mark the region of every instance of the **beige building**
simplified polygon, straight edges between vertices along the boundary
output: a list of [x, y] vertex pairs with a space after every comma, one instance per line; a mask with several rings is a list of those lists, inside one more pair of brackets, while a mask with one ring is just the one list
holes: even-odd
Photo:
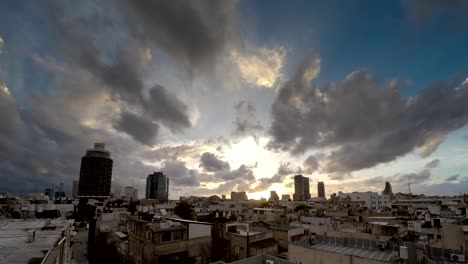
[[150, 222], [135, 218], [130, 218], [128, 222], [128, 250], [129, 256], [133, 263], [139, 264], [142, 263], [174, 263], [178, 261], [189, 261], [199, 264], [209, 263], [210, 259], [211, 243], [211, 235], [204, 232], [197, 232], [193, 226], [191, 231], [190, 226], [179, 222], [168, 220], [162, 220], [158, 222]]
[[273, 237], [273, 233], [265, 229], [248, 227], [250, 225], [243, 223], [235, 223], [226, 225], [226, 230], [225, 239], [229, 241], [228, 259], [233, 260], [238, 260], [253, 256], [262, 255], [276, 255], [278, 252], [278, 242]]

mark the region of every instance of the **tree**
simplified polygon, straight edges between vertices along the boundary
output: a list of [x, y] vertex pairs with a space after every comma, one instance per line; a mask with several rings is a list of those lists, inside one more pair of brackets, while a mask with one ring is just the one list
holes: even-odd
[[176, 214], [182, 218], [185, 219], [190, 220], [194, 220], [194, 211], [192, 205], [187, 201], [183, 200], [179, 202], [174, 209], [175, 214]]

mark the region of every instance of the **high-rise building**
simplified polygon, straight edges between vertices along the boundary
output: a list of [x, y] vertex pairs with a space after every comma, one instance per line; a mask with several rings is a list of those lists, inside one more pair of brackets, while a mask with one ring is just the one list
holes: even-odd
[[134, 188], [132, 198], [133, 201], [137, 201], [138, 199], [138, 189]]
[[318, 182], [317, 187], [317, 191], [319, 199], [320, 198], [325, 198], [325, 187], [323, 182]]
[[88, 149], [82, 158], [81, 163], [79, 184], [78, 191], [78, 197], [85, 198], [105, 198], [110, 197], [112, 173], [113, 161], [111, 158], [111, 153], [105, 149], [104, 143], [95, 143], [93, 149]]
[[271, 202], [277, 202], [279, 201], [279, 197], [277, 193], [275, 192], [277, 191], [270, 191], [270, 195], [269, 200]]
[[288, 194], [283, 194], [281, 200], [282, 202], [286, 202], [290, 201], [290, 195]]
[[72, 198], [77, 198], [78, 195], [79, 181], [73, 181], [72, 190]]
[[116, 199], [120, 199], [121, 197], [121, 188], [119, 187], [115, 187], [114, 190], [114, 196]]
[[245, 191], [241, 192], [231, 192], [231, 200], [234, 201], [247, 201], [248, 199], [247, 195]]
[[49, 198], [49, 200], [51, 200], [55, 199], [55, 190], [52, 188], [45, 188], [45, 190], [44, 194], [48, 196]]
[[169, 196], [169, 179], [162, 173], [164, 172], [154, 172], [154, 173], [147, 176], [146, 189], [146, 199], [154, 199], [163, 200], [167, 201]]
[[128, 201], [133, 200], [134, 190], [134, 188], [130, 186], [126, 186], [125, 189], [125, 200]]
[[393, 195], [392, 188], [391, 184], [389, 182], [385, 182], [385, 187], [383, 191], [382, 192], [383, 195]]
[[293, 197], [294, 201], [305, 201], [311, 198], [310, 191], [309, 182], [309, 178], [301, 175], [296, 175], [294, 178], [294, 182], [295, 192]]

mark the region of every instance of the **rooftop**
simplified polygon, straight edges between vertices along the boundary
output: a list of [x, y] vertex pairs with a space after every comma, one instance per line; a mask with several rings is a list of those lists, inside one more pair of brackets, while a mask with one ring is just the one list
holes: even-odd
[[360, 239], [347, 239], [324, 236], [317, 236], [316, 242], [311, 244], [307, 237], [301, 240], [294, 243], [294, 245], [309, 248], [331, 252], [339, 254], [347, 255], [351, 255], [362, 258], [366, 258], [379, 261], [388, 262], [393, 262], [394, 258], [392, 257], [394, 256], [393, 251], [388, 249], [384, 251], [378, 249], [377, 241]]
[[[68, 223], [74, 222], [71, 220], [52, 219], [50, 224], [56, 227], [55, 229], [42, 230], [42, 227], [45, 227], [47, 223], [47, 219], [19, 220], [8, 219], [6, 220], [0, 220], [0, 264], [28, 263], [31, 258], [42, 258], [54, 245], [62, 236], [62, 231]], [[36, 230], [34, 242], [27, 243], [28, 233], [31, 230]]]

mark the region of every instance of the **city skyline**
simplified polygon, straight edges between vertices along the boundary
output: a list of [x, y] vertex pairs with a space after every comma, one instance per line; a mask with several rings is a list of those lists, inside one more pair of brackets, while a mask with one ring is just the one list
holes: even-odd
[[[366, 1], [355, 3], [308, 1], [287, 4], [283, 2], [239, 1], [199, 2], [183, 5], [183, 1], [154, 2], [107, 1], [79, 3], [56, 1], [47, 2], [19, 2], [0, 3], [0, 109], [3, 120], [0, 130], [0, 192], [22, 193], [39, 192], [62, 181], [71, 193], [73, 181], [79, 180], [82, 152], [95, 142], [103, 142], [113, 155], [112, 187], [134, 186], [144, 197], [147, 175], [160, 170], [170, 179], [169, 199], [192, 195], [228, 195], [232, 192], [246, 192], [249, 198], [268, 198], [273, 190], [279, 195], [294, 193], [294, 175], [301, 174], [310, 179], [310, 195], [317, 196], [316, 183], [325, 182], [327, 196], [338, 192], [367, 191], [382, 192], [387, 181], [394, 192], [407, 192], [409, 178], [413, 193], [456, 195], [468, 189], [468, 64], [468, 29], [463, 9], [456, 5], [416, 1]], [[184, 17], [172, 17], [182, 11]]]

